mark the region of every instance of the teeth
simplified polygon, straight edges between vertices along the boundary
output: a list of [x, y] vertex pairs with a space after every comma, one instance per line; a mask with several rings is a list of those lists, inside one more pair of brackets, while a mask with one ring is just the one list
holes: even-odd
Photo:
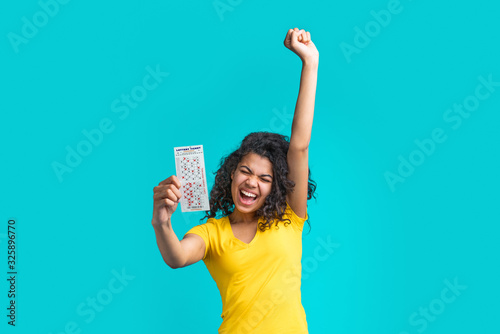
[[249, 193], [243, 190], [240, 191], [247, 196], [252, 197], [256, 197], [256, 195], [254, 194]]

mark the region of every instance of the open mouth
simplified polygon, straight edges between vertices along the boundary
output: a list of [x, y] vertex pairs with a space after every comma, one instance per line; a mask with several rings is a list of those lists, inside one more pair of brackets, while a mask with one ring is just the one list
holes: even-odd
[[240, 189], [239, 195], [240, 197], [240, 201], [244, 204], [248, 205], [253, 204], [256, 200], [258, 196], [253, 197], [245, 195]]

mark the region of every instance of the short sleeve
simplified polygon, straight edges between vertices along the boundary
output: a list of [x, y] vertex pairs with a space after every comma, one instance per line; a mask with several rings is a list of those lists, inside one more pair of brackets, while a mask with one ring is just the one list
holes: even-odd
[[292, 221], [292, 225], [293, 225], [299, 229], [301, 232], [303, 229], [303, 227], [305, 222], [308, 218], [308, 214], [306, 209], [306, 214], [305, 218], [302, 218], [298, 216], [297, 215], [292, 209], [288, 203], [289, 202], [286, 202], [287, 208], [286, 207], [286, 212], [288, 216], [288, 218]]
[[205, 253], [203, 257], [204, 261], [208, 253], [210, 246], [209, 230], [208, 226], [209, 222], [203, 224], [192, 227], [191, 229], [186, 232], [186, 234], [190, 233], [199, 235], [204, 241], [205, 243]]

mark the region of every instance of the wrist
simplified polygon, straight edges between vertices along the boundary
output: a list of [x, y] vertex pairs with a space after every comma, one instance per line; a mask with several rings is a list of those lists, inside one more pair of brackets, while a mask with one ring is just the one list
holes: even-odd
[[302, 59], [303, 67], [316, 68], [318, 67], [319, 62], [319, 58], [317, 57], [308, 57], [310, 58], [306, 58]]
[[157, 230], [161, 230], [170, 229], [171, 227], [171, 220], [169, 219], [166, 221], [159, 221], [155, 219], [153, 219], [151, 223], [154, 229]]

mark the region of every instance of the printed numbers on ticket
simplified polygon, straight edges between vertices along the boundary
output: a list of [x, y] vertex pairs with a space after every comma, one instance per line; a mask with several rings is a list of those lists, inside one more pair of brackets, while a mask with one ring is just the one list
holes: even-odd
[[182, 194], [181, 203], [182, 212], [205, 211], [210, 210], [208, 196], [203, 149], [203, 145], [194, 146], [174, 147], [176, 169], [177, 177], [180, 181], [182, 186], [180, 190]]

